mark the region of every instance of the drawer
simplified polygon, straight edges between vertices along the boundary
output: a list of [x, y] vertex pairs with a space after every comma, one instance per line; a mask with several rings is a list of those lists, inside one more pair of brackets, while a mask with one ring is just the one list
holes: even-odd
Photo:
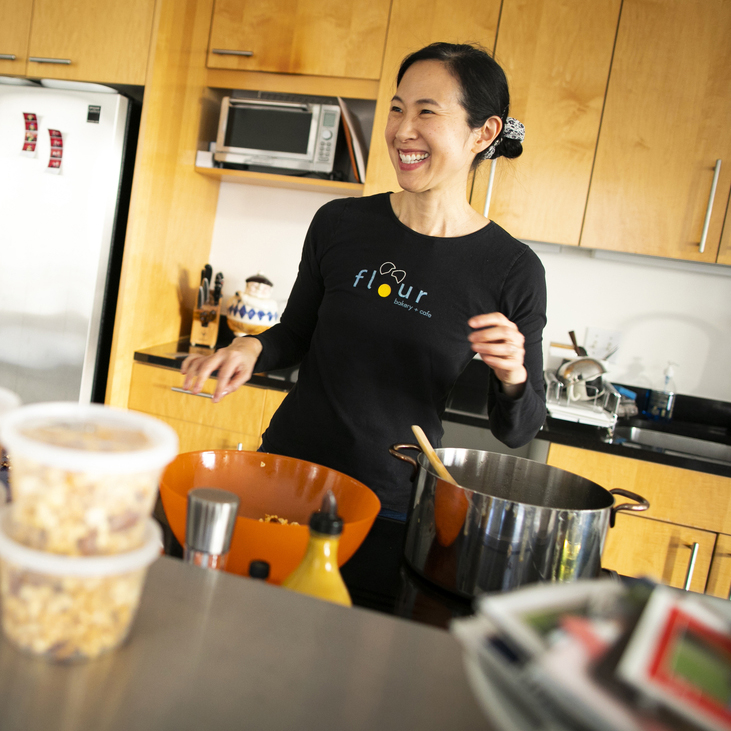
[[642, 516], [662, 521], [690, 526], [719, 533], [731, 533], [731, 478], [604, 453], [556, 444], [552, 444], [549, 450], [548, 464], [558, 467], [590, 479], [606, 489], [623, 488], [640, 494], [650, 502], [650, 509]]
[[128, 407], [137, 410], [162, 417], [166, 417], [257, 438], [261, 435], [266, 404], [272, 404], [276, 397], [267, 397], [271, 390], [244, 385], [215, 405], [210, 397], [215, 389], [216, 379], [208, 379], [200, 395], [172, 390], [182, 388], [183, 376], [179, 371], [156, 366], [134, 363], [133, 368]]
[[637, 577], [649, 577], [666, 585], [682, 588], [688, 571], [694, 543], [698, 543], [698, 549], [690, 587], [692, 591], [704, 593], [717, 537], [714, 533], [663, 522], [619, 512], [614, 528], [609, 529], [602, 557], [602, 567], [615, 570], [622, 575]]

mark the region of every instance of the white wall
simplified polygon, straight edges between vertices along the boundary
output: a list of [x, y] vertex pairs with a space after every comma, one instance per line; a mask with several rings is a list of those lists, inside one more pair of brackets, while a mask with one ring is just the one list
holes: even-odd
[[[679, 393], [731, 401], [731, 277], [731, 267], [702, 266], [626, 255], [616, 260], [594, 257], [591, 252], [541, 245], [534, 247], [546, 267], [548, 291], [548, 324], [544, 336], [547, 357], [549, 341], [569, 342], [568, 331], [573, 329], [582, 343], [588, 326], [621, 331], [622, 341], [609, 374], [614, 380], [639, 386], [659, 387], [667, 361], [676, 362], [675, 379]], [[283, 305], [295, 278], [304, 236], [314, 212], [334, 195], [225, 183], [221, 185], [210, 259], [214, 270], [225, 274], [224, 298], [245, 287], [245, 279], [261, 269], [275, 284], [273, 296]]]

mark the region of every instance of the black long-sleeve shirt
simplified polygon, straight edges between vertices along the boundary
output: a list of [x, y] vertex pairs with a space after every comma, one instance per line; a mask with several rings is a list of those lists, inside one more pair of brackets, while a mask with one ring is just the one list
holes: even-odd
[[375, 491], [384, 508], [406, 513], [410, 492], [410, 467], [388, 454], [390, 444], [414, 441], [411, 424], [421, 425], [432, 444], [439, 447], [443, 433], [441, 418], [450, 389], [474, 355], [470, 347], [468, 319], [473, 316], [498, 311], [515, 323], [525, 338], [525, 362], [529, 378], [521, 398], [512, 399], [501, 392], [497, 378], [491, 378], [488, 406], [490, 430], [509, 447], [518, 447], [533, 438], [546, 417], [542, 367], [542, 331], [545, 325], [546, 293], [543, 266], [532, 251], [493, 222], [474, 233], [454, 239], [421, 235], [402, 224], [392, 210], [388, 193], [360, 199], [352, 198], [332, 201], [317, 211], [307, 235], [297, 278], [280, 323], [257, 336], [264, 346], [255, 371], [263, 371], [300, 364], [298, 381], [277, 411], [264, 435], [264, 450], [319, 463], [354, 477]]

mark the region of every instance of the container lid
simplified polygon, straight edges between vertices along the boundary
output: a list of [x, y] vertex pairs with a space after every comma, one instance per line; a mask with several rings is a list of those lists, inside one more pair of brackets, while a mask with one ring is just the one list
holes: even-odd
[[7, 535], [7, 527], [11, 515], [12, 505], [8, 505], [0, 509], [0, 558], [19, 567], [39, 573], [63, 576], [94, 577], [124, 574], [147, 567], [159, 557], [163, 548], [161, 528], [154, 519], [149, 518], [145, 529], [144, 544], [138, 549], [127, 552], [109, 555], [81, 556], [69, 556], [32, 549], [13, 540]]
[[203, 487], [189, 491], [187, 499], [186, 535], [186, 548], [218, 555], [228, 553], [234, 529], [239, 503], [239, 496], [222, 489]]
[[16, 408], [20, 407], [21, 403], [21, 400], [19, 396], [10, 390], [0, 387], [0, 416]]
[[249, 569], [249, 575], [251, 578], [262, 579], [268, 579], [270, 572], [270, 565], [267, 561], [259, 560], [254, 560], [250, 562]]
[[337, 502], [335, 497], [331, 490], [328, 490], [323, 499], [320, 511], [313, 513], [310, 519], [309, 526], [311, 530], [321, 534], [336, 536], [342, 533], [344, 522], [337, 512]]
[[174, 430], [162, 421], [140, 413], [96, 404], [82, 404], [66, 402], [27, 404], [11, 411], [0, 421], [0, 441], [12, 457], [21, 456], [38, 463], [70, 471], [127, 474], [163, 468], [178, 454], [178, 437]]

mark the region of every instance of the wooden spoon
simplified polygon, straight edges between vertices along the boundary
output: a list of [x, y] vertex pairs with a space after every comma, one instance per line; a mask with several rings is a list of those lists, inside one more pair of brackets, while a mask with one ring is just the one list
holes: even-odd
[[431, 445], [422, 428], [417, 425], [412, 425], [412, 430], [417, 440], [419, 445], [428, 459], [430, 463], [437, 473], [442, 479], [455, 485], [458, 484], [450, 474], [440, 459]]
[[422, 450], [441, 479], [437, 481], [434, 496], [434, 513], [436, 536], [439, 545], [446, 548], [452, 545], [462, 530], [469, 506], [469, 502], [464, 491], [452, 477], [441, 461], [420, 426], [413, 425], [412, 430]]

